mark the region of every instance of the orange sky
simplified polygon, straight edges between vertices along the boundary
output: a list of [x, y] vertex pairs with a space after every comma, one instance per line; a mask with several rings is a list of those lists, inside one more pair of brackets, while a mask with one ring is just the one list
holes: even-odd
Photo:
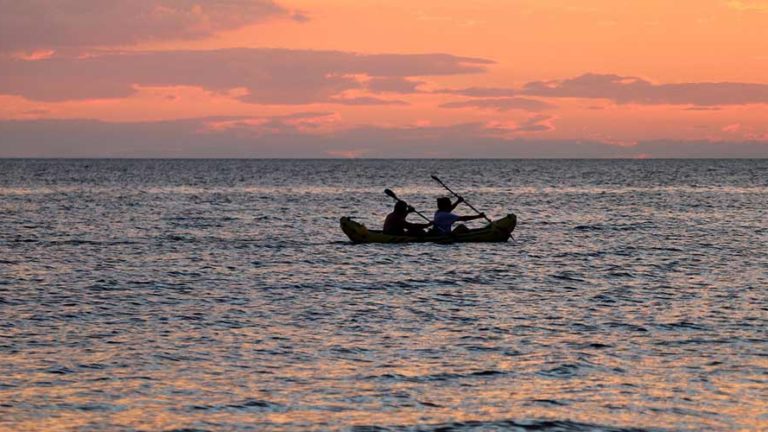
[[[436, 131], [470, 124], [465, 146], [471, 147], [474, 139], [516, 140], [589, 141], [626, 148], [648, 141], [758, 142], [758, 155], [768, 155], [768, 0], [580, 0], [424, 0], [417, 2], [398, 0], [242, 0], [235, 3], [216, 0], [81, 0], [78, 10], [63, 10], [55, 0], [42, 0], [32, 7], [8, 3], [0, 29], [0, 98], [0, 157], [20, 154], [18, 126], [23, 122], [25, 143], [43, 140], [44, 120], [99, 120], [108, 124], [141, 125], [196, 119], [201, 133], [209, 133], [209, 117], [236, 117], [235, 130], [259, 137], [310, 136], [335, 137], [344, 134], [344, 148], [356, 155], [387, 156], [373, 147], [355, 143], [365, 130], [397, 141], [399, 130], [411, 137], [413, 128]], [[316, 156], [299, 147], [284, 149], [286, 156]], [[243, 156], [256, 156], [269, 144], [265, 141]], [[325, 155], [339, 154], [337, 149], [326, 148]], [[216, 133], [233, 133], [226, 126]], [[29, 22], [36, 31], [23, 31]], [[46, 155], [43, 145], [36, 155]]]

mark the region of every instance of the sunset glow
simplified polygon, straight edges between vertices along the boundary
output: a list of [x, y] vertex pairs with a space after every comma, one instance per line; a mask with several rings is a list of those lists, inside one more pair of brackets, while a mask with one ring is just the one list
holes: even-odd
[[605, 0], [481, 0], [475, 1], [277, 0], [201, 1], [189, 0], [81, 0], [64, 9], [54, 0], [31, 2], [0, 0], [0, 150], [0, 156], [460, 157], [767, 157], [768, 145], [768, 3], [756, 0], [611, 1]]

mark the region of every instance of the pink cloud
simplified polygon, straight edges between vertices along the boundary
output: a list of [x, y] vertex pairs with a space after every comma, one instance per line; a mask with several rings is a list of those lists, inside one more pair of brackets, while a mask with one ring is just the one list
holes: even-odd
[[43, 116], [51, 113], [50, 112], [50, 111], [46, 109], [32, 109], [30, 110], [25, 111], [21, 114], [32, 116]]
[[520, 93], [518, 89], [510, 88], [500, 88], [490, 87], [486, 88], [482, 87], [469, 87], [471, 88], [455, 89], [443, 89], [435, 90], [435, 93], [453, 94], [471, 97], [483, 97], [487, 98], [506, 97], [518, 96]]
[[455, 102], [451, 102], [440, 105], [443, 108], [470, 108], [489, 109], [499, 111], [519, 110], [530, 111], [540, 111], [555, 108], [555, 105], [534, 99], [517, 97], [510, 97], [508, 98], [495, 98], [475, 99]]
[[280, 116], [256, 117], [217, 117], [200, 120], [201, 124], [200, 133], [213, 133], [222, 134], [236, 133], [243, 136], [258, 136], [300, 133], [307, 134], [327, 133], [333, 131], [340, 117], [335, 113], [329, 112], [307, 112]]
[[550, 131], [556, 129], [553, 123], [555, 118], [554, 116], [542, 115], [537, 115], [531, 117], [527, 119], [523, 122], [518, 125], [514, 130], [520, 132], [541, 132]]
[[286, 134], [322, 134], [332, 132], [337, 125], [339, 117], [336, 113], [328, 112], [307, 112], [278, 116], [256, 117], [215, 117], [199, 119], [200, 126], [196, 131], [201, 134], [215, 134], [236, 135], [242, 137], [256, 137], [268, 135], [272, 136]]
[[22, 51], [48, 49], [93, 47], [122, 45], [145, 41], [170, 39], [171, 40], [204, 38], [224, 30], [235, 29], [276, 17], [291, 18], [300, 21], [307, 19], [299, 12], [292, 13], [271, 0], [14, 0], [0, 0], [0, 51]]
[[419, 92], [418, 87], [425, 83], [422, 81], [417, 81], [400, 77], [393, 77], [383, 77], [373, 78], [367, 82], [367, 86], [368, 90], [377, 93], [384, 93], [388, 92], [393, 93], [410, 94]]
[[362, 97], [353, 97], [349, 98], [345, 97], [335, 97], [330, 99], [329, 101], [337, 104], [357, 106], [376, 105], [389, 105], [404, 106], [409, 105], [409, 103], [401, 100], [390, 100], [372, 97], [360, 96]]
[[56, 51], [48, 49], [49, 50], [38, 50], [19, 52], [13, 53], [12, 57], [23, 60], [32, 61], [45, 59], [53, 57]]
[[768, 84], [731, 82], [702, 82], [658, 84], [638, 78], [606, 74], [584, 74], [577, 77], [568, 79], [530, 82], [519, 88], [485, 88], [477, 87], [461, 89], [440, 89], [436, 93], [453, 94], [483, 98], [494, 98], [520, 96], [529, 96], [557, 98], [606, 99], [618, 104], [663, 105], [693, 105], [697, 107], [714, 107], [724, 105], [768, 104]]
[[555, 130], [554, 122], [555, 118], [554, 116], [544, 115], [533, 115], [520, 122], [516, 121], [494, 121], [487, 123], [486, 128], [490, 131], [498, 132], [505, 136], [510, 132], [524, 133], [539, 132], [545, 132]]
[[619, 104], [628, 104], [657, 105], [661, 104], [713, 106], [723, 105], [760, 104], [768, 103], [768, 84], [724, 82], [679, 83], [673, 84], [655, 84], [639, 78], [597, 74], [586, 74], [575, 78], [562, 80], [530, 82], [520, 90], [521, 94], [546, 97], [563, 97], [608, 99]]
[[362, 54], [334, 51], [239, 48], [202, 51], [132, 52], [103, 54], [80, 58], [56, 57], [32, 61], [7, 58], [0, 58], [0, 93], [18, 95], [34, 100], [49, 101], [78, 100], [126, 97], [136, 92], [136, 86], [198, 86], [210, 91], [225, 93], [235, 88], [245, 89], [237, 98], [244, 102], [266, 104], [301, 104], [321, 102], [355, 104], [402, 104], [402, 101], [390, 101], [371, 98], [346, 100], [337, 98], [346, 90], [365, 90], [365, 83], [355, 77], [361, 75], [377, 78], [405, 78], [419, 76], [460, 74], [482, 72], [489, 60], [454, 56], [446, 54]]

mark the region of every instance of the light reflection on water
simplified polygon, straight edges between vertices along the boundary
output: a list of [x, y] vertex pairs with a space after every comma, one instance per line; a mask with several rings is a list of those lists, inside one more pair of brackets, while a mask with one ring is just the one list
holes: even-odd
[[[0, 161], [0, 429], [33, 430], [167, 430], [334, 429], [357, 426], [487, 429], [512, 428], [578, 430], [625, 428], [685, 430], [761, 430], [768, 422], [766, 395], [768, 369], [767, 230], [763, 215], [768, 197], [767, 161]], [[514, 241], [504, 244], [426, 245], [349, 245], [337, 227], [339, 215], [354, 215], [372, 226], [381, 222], [392, 204], [381, 191], [388, 186], [426, 213], [442, 191], [429, 182], [430, 173], [438, 173], [477, 206], [496, 216], [512, 211], [521, 219]]]

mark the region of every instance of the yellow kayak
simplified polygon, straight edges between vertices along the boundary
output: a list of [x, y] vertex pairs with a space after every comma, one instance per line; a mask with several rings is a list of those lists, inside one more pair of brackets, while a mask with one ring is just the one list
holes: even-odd
[[503, 218], [497, 220], [482, 228], [470, 230], [464, 233], [445, 235], [432, 235], [428, 234], [422, 236], [385, 234], [379, 230], [370, 230], [360, 223], [354, 221], [349, 217], [342, 217], [340, 221], [341, 229], [353, 243], [399, 243], [422, 242], [450, 243], [459, 242], [504, 242], [508, 240], [516, 225], [517, 219], [514, 214], [509, 214]]

